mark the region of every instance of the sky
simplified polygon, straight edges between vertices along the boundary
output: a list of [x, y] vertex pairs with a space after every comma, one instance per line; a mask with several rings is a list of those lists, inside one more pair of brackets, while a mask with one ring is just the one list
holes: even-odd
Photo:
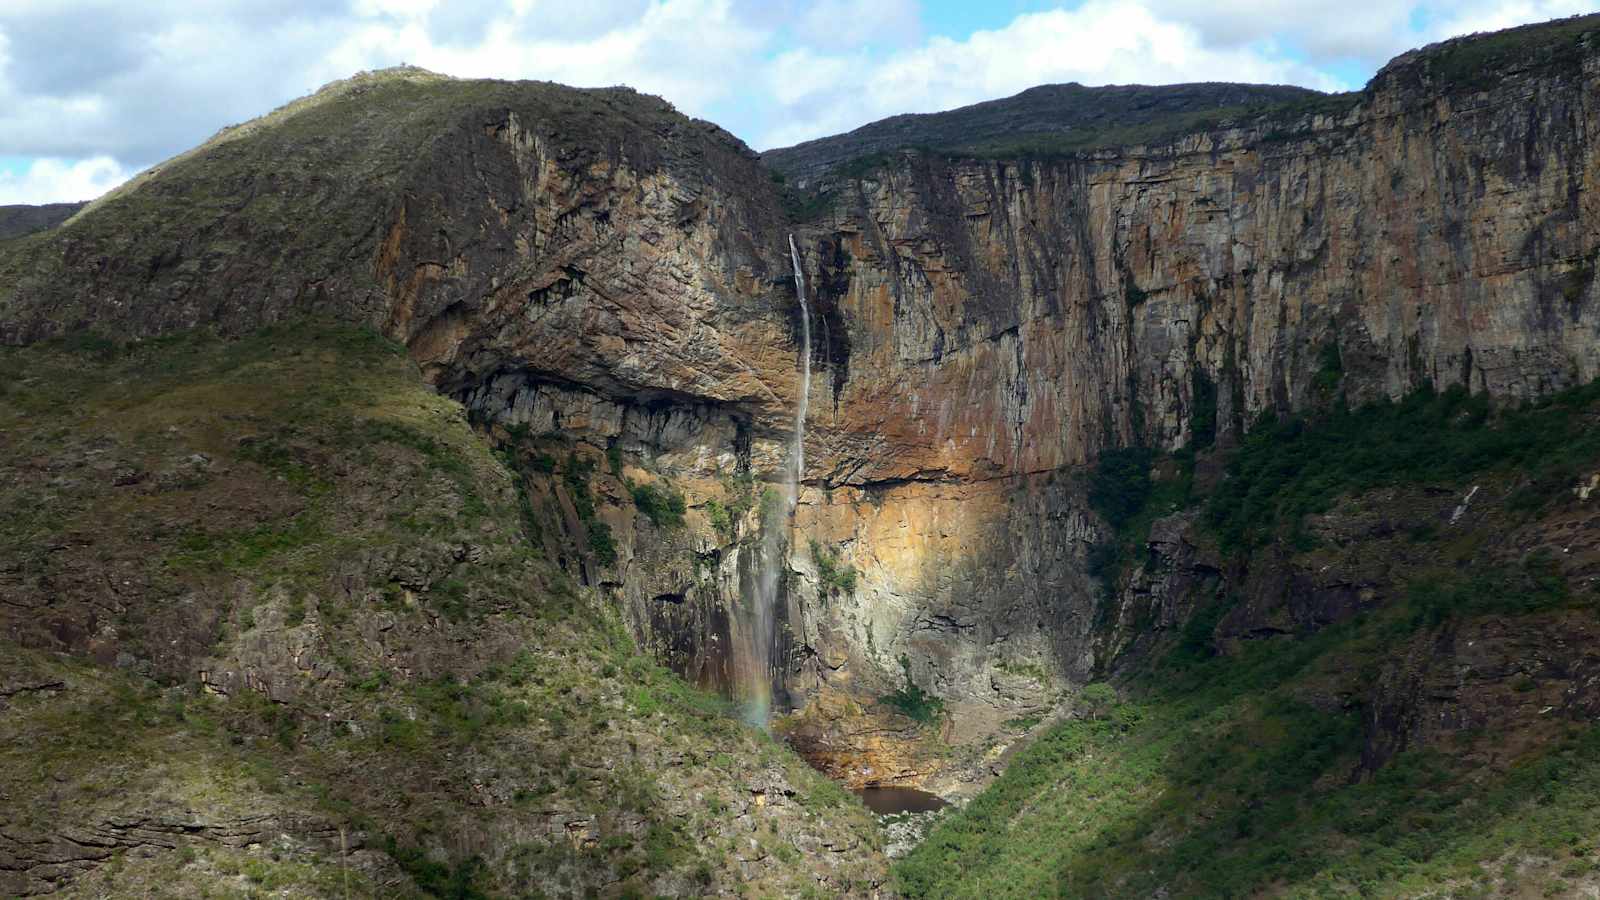
[[1019, 0], [306, 0], [0, 0], [0, 204], [90, 200], [138, 172], [203, 141], [223, 126], [242, 122], [358, 71], [405, 63], [456, 76], [543, 79], [585, 87], [624, 84], [661, 96], [689, 115], [716, 121], [760, 151], [836, 133], [897, 113], [938, 111], [1011, 94], [1041, 83], [1152, 84], [1203, 81], [1289, 83], [1325, 90], [1357, 89], [1387, 60], [1404, 50], [1455, 35], [1593, 11], [1592, 0], [1085, 0], [1062, 3]]

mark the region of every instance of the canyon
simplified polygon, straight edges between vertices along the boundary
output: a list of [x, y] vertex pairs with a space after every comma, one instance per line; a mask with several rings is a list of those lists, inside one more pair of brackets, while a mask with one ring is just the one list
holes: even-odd
[[[52, 348], [89, 331], [153, 349], [197, 330], [234, 341], [309, 318], [369, 329], [401, 349], [439, 408], [465, 422], [434, 441], [501, 461], [505, 521], [418, 564], [431, 575], [407, 578], [407, 560], [385, 562], [397, 598], [440, 597], [442, 572], [522, 525], [547, 577], [614, 615], [639, 652], [713, 695], [771, 697], [758, 722], [846, 788], [911, 786], [961, 800], [977, 796], [1031, 737], [1071, 714], [1085, 685], [1133, 679], [1223, 596], [1232, 600], [1203, 636], [1223, 654], [1276, 638], [1307, 638], [1406, 593], [1392, 535], [1477, 508], [1462, 527], [1560, 550], [1560, 577], [1591, 590], [1600, 567], [1593, 511], [1577, 499], [1538, 526], [1506, 526], [1501, 503], [1518, 485], [1498, 482], [1489, 499], [1389, 487], [1374, 510], [1328, 509], [1309, 526], [1331, 550], [1299, 551], [1283, 541], [1233, 553], [1182, 504], [1155, 511], [1129, 543], [1093, 497], [1096, 463], [1135, 447], [1158, 485], [1186, 476], [1209, 491], [1226, 481], [1227, 455], [1279, 420], [1454, 388], [1509, 409], [1600, 379], [1600, 44], [1600, 16], [1424, 47], [1393, 60], [1361, 92], [1333, 97], [1236, 86], [1181, 112], [1152, 105], [1150, 138], [1099, 145], [1080, 123], [1066, 147], [938, 146], [914, 134], [757, 155], [729, 133], [631, 90], [454, 80], [412, 68], [362, 74], [216, 137], [80, 210], [60, 226], [0, 241], [0, 344]], [[1403, 748], [1447, 743], [1468, 727], [1541, 735], [1546, 704], [1574, 723], [1599, 716], [1591, 622], [1574, 618], [1531, 626], [1491, 622], [1391, 663], [1393, 679], [1349, 689], [1369, 711], [1361, 763], [1373, 771]], [[332, 652], [326, 636], [185, 635], [167, 647], [131, 635], [88, 576], [35, 578], [21, 562], [0, 582], [4, 636], [29, 651], [62, 652], [229, 694], [250, 691], [313, 716], [328, 706], [298, 660]], [[1512, 693], [1510, 662], [1477, 694], [1449, 673], [1452, 658], [1542, 656], [1550, 685]], [[821, 883], [828, 892], [879, 891], [877, 850], [837, 843], [858, 870]], [[778, 806], [803, 776], [774, 762], [736, 800]], [[653, 736], [648, 766], [676, 758], [670, 737]], [[1105, 567], [1095, 557], [1122, 540], [1124, 565]], [[415, 648], [406, 667], [435, 667]]]

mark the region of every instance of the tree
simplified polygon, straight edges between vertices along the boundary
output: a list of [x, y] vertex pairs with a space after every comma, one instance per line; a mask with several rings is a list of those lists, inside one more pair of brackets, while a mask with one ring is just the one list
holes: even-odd
[[1080, 709], [1086, 713], [1091, 720], [1096, 720], [1108, 712], [1117, 701], [1116, 691], [1109, 683], [1097, 682], [1085, 686], [1079, 695]]

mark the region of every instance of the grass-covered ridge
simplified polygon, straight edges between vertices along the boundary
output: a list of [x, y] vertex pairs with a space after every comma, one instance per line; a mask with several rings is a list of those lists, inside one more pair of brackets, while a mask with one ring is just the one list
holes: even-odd
[[[766, 894], [867, 893], [883, 871], [867, 811], [768, 737], [741, 724], [722, 701], [694, 689], [638, 654], [615, 609], [574, 585], [532, 542], [518, 480], [470, 427], [460, 407], [429, 390], [402, 349], [364, 330], [303, 323], [227, 341], [196, 332], [132, 345], [89, 336], [0, 353], [0, 505], [17, 512], [0, 521], [0, 790], [7, 798], [7, 828], [55, 843], [154, 817], [200, 824], [142, 855], [117, 848], [89, 857], [81, 890], [115, 895], [476, 896], [700, 895], [744, 882]], [[31, 891], [51, 863], [2, 844], [22, 868], [0, 865], [0, 895]], [[218, 836], [261, 818], [271, 836], [252, 847]], [[837, 844], [823, 870], [795, 848]]]
[[1157, 86], [1125, 85], [1092, 87], [1070, 83], [1038, 86], [1012, 96], [942, 112], [896, 116], [849, 132], [766, 152], [762, 162], [789, 180], [812, 181], [831, 169], [830, 177], [845, 177], [853, 162], [912, 148], [979, 153], [1016, 143], [1062, 150], [1109, 146], [1167, 134], [1210, 118], [1227, 118], [1238, 110], [1319, 96], [1315, 91], [1287, 86], [1208, 83]]
[[1420, 50], [1410, 59], [1403, 57], [1395, 62], [1401, 66], [1422, 72], [1451, 90], [1488, 90], [1503, 80], [1507, 73], [1551, 73], [1575, 74], [1580, 73], [1584, 57], [1597, 51], [1594, 40], [1600, 33], [1600, 15], [1584, 15], [1454, 39]]

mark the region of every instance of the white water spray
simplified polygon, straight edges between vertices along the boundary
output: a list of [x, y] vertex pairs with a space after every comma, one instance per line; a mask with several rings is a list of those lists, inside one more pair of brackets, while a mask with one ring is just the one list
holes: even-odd
[[746, 642], [743, 682], [745, 718], [753, 724], [765, 727], [771, 713], [772, 653], [778, 642], [775, 627], [777, 606], [781, 599], [779, 589], [784, 570], [788, 565], [785, 529], [780, 524], [790, 522], [799, 500], [799, 487], [804, 468], [804, 428], [808, 411], [811, 368], [811, 340], [805, 280], [796, 244], [791, 233], [788, 238], [795, 284], [801, 310], [800, 374], [792, 440], [786, 472], [782, 510], [779, 515], [769, 515], [764, 503], [762, 513], [762, 545], [757, 582], [757, 595], [750, 613], [750, 627]]

